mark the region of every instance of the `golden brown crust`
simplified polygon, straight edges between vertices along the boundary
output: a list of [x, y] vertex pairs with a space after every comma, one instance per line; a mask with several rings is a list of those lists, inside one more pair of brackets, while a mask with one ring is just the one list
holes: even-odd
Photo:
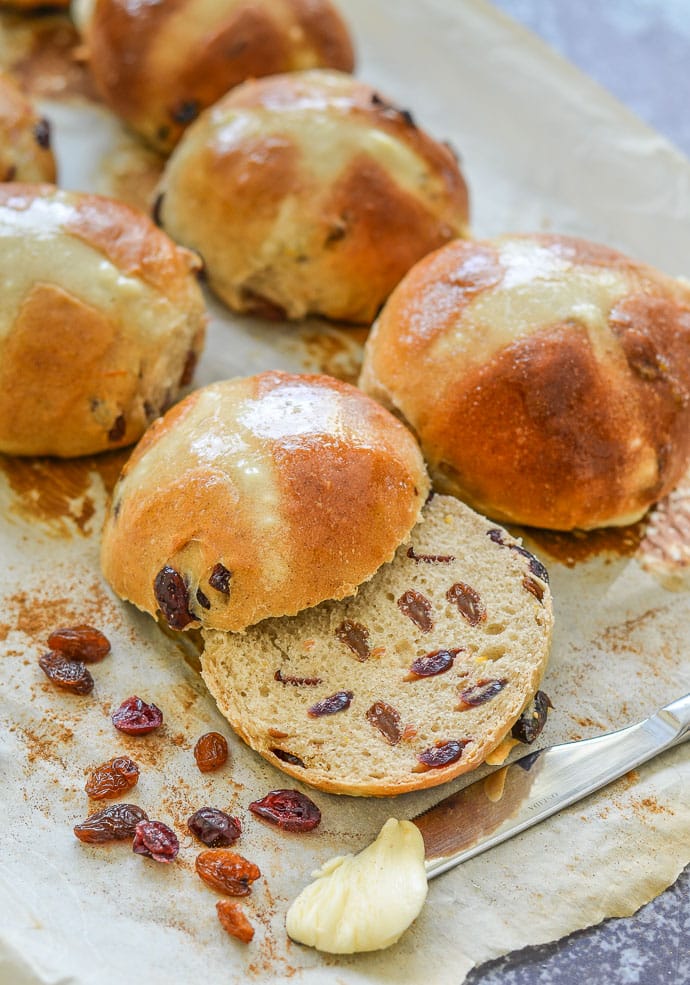
[[[414, 439], [387, 411], [352, 387], [332, 379], [274, 372], [212, 385], [194, 393], [154, 425], [132, 457], [117, 488], [103, 534], [102, 567], [116, 593], [154, 615], [163, 606], [153, 586], [163, 568], [173, 568], [185, 583], [187, 623], [176, 628], [199, 624], [236, 631], [271, 615], [294, 613], [323, 600], [349, 594], [391, 556], [416, 521], [429, 488], [424, 466]], [[227, 593], [219, 590], [211, 574], [220, 565], [229, 573]]]
[[678, 482], [690, 457], [690, 289], [608, 248], [569, 237], [544, 236], [506, 238], [481, 244], [455, 243], [419, 264], [393, 295], [370, 338], [362, 379], [363, 388], [396, 409], [417, 432], [438, 488], [456, 495], [497, 519], [556, 529], [589, 528], [634, 521]]
[[162, 151], [172, 150], [189, 123], [231, 88], [249, 78], [322, 66], [351, 71], [354, 63], [352, 45], [344, 22], [329, 0], [232, 0], [214, 5], [196, 0], [168, 0], [164, 3], [131, 5], [124, 0], [97, 0], [85, 26], [93, 75], [102, 97], [118, 115]]
[[100, 197], [59, 191], [50, 185], [5, 184], [0, 186], [0, 258], [13, 277], [6, 279], [0, 323], [0, 451], [11, 454], [73, 456], [113, 449], [134, 442], [176, 396], [203, 345], [206, 315], [200, 290], [193, 275], [199, 261], [187, 251], [179, 248], [144, 216], [117, 202]]
[[0, 182], [16, 181], [33, 182], [54, 182], [56, 175], [55, 161], [50, 146], [50, 126], [47, 120], [39, 116], [12, 78], [0, 71]]
[[392, 289], [416, 260], [456, 236], [467, 233], [467, 188], [450, 150], [420, 130], [408, 114], [389, 105], [373, 88], [340, 73], [316, 71], [270, 77], [242, 85], [223, 98], [195, 124], [170, 160], [162, 183], [161, 220], [176, 240], [196, 248], [205, 258], [210, 286], [232, 308], [243, 311], [271, 308], [295, 319], [312, 313], [338, 320], [368, 324]]

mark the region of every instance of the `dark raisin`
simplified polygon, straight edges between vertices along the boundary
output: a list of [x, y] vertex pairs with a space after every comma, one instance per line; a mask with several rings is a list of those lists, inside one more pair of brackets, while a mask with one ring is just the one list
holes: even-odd
[[229, 847], [239, 838], [242, 830], [240, 820], [216, 808], [205, 807], [196, 811], [188, 820], [188, 826], [193, 835], [210, 848]]
[[463, 648], [456, 648], [451, 650], [441, 649], [434, 651], [416, 659], [410, 666], [410, 671], [403, 680], [407, 681], [416, 680], [420, 678], [435, 676], [449, 670], [453, 665], [454, 660]]
[[162, 613], [171, 629], [181, 630], [196, 618], [189, 610], [189, 599], [187, 586], [181, 574], [170, 566], [166, 565], [158, 573], [154, 581], [154, 594]]
[[353, 692], [349, 691], [339, 691], [309, 707], [307, 711], [309, 716], [314, 717], [319, 717], [336, 713], [348, 709], [353, 698]]
[[528, 576], [523, 576], [522, 583], [523, 587], [541, 603], [543, 603], [544, 593], [544, 587], [540, 582], [535, 579]]
[[51, 682], [62, 689], [78, 695], [85, 695], [91, 692], [94, 686], [93, 678], [83, 662], [65, 659], [64, 655], [50, 651], [39, 658], [39, 665]]
[[112, 442], [118, 442], [124, 437], [126, 430], [126, 419], [123, 413], [119, 414], [108, 432], [108, 440]]
[[476, 590], [462, 582], [458, 582], [449, 589], [446, 594], [448, 601], [456, 605], [460, 613], [470, 625], [475, 626], [486, 619], [487, 615], [485, 606]]
[[216, 770], [226, 763], [228, 756], [228, 744], [224, 736], [218, 732], [212, 731], [201, 736], [194, 747], [194, 756], [199, 770], [204, 773]]
[[418, 754], [417, 758], [422, 767], [431, 768], [440, 768], [455, 762], [461, 758], [463, 750], [470, 740], [454, 740], [444, 742], [440, 741], [436, 742], [434, 746], [429, 748]]
[[50, 123], [47, 119], [43, 118], [36, 122], [33, 128], [33, 134], [36, 141], [41, 148], [46, 149], [50, 149], [51, 143], [51, 127]]
[[160, 227], [162, 226], [162, 206], [164, 198], [164, 193], [160, 192], [155, 199], [151, 211], [152, 218], [155, 224]]
[[177, 104], [170, 112], [172, 119], [176, 122], [183, 125], [191, 123], [198, 115], [200, 111], [200, 105], [197, 100], [192, 99], [188, 100], [184, 100]]
[[300, 677], [289, 675], [283, 675], [280, 669], [277, 669], [273, 679], [281, 683], [296, 686], [315, 686], [322, 683], [322, 679], [317, 677]]
[[335, 636], [351, 650], [356, 656], [358, 660], [363, 662], [369, 658], [370, 654], [369, 637], [369, 633], [366, 627], [359, 623], [346, 619], [335, 629]]
[[251, 884], [262, 876], [258, 867], [239, 854], [223, 849], [201, 852], [197, 857], [195, 864], [196, 871], [202, 880], [211, 887], [221, 892], [234, 896], [247, 896], [251, 891]]
[[408, 590], [397, 600], [397, 604], [402, 613], [408, 617], [423, 632], [429, 632], [433, 627], [433, 622], [431, 618], [432, 606], [429, 600], [422, 594], [413, 590]]
[[543, 729], [547, 719], [548, 710], [554, 708], [547, 694], [539, 689], [535, 695], [533, 700], [514, 725], [511, 733], [513, 737], [526, 744], [531, 744], [539, 735]]
[[147, 704], [137, 696], [132, 696], [123, 702], [113, 714], [111, 719], [114, 726], [119, 730], [130, 735], [140, 735], [149, 733], [162, 725], [163, 721], [163, 715], [160, 709], [154, 704]]
[[388, 703], [381, 701], [377, 701], [366, 711], [366, 718], [382, 735], [390, 745], [395, 745], [400, 741], [402, 734], [401, 722], [400, 715], [396, 709]]
[[158, 862], [169, 863], [175, 859], [179, 851], [179, 842], [174, 832], [162, 822], [145, 820], [136, 825], [132, 849], [135, 854], [139, 854], [153, 859]]
[[195, 351], [190, 349], [187, 354], [179, 382], [179, 386], [182, 387], [189, 385], [192, 381], [198, 360], [198, 355]]
[[260, 800], [250, 803], [249, 810], [253, 813], [287, 831], [308, 831], [317, 827], [321, 819], [321, 812], [314, 802], [304, 794], [298, 791], [286, 789], [278, 789], [270, 792]]
[[138, 765], [128, 757], [122, 756], [100, 765], [91, 773], [85, 785], [85, 791], [92, 799], [104, 799], [118, 796], [134, 787], [138, 781], [139, 771]]
[[449, 563], [455, 561], [455, 557], [450, 555], [416, 554], [414, 549], [411, 545], [407, 552], [407, 557], [413, 560], [417, 563], [423, 562], [426, 563]]
[[200, 588], [198, 588], [196, 594], [196, 598], [199, 605], [206, 610], [208, 610], [212, 607], [210, 601]]
[[487, 531], [487, 535], [493, 542], [502, 546], [505, 546], [504, 533], [500, 528], [492, 528]]
[[148, 816], [144, 810], [136, 805], [125, 803], [118, 803], [109, 806], [88, 817], [85, 821], [75, 826], [73, 830], [75, 835], [80, 841], [88, 843], [101, 843], [132, 838], [139, 823], [148, 820]]
[[96, 628], [86, 625], [78, 625], [73, 627], [60, 628], [51, 633], [47, 642], [51, 650], [59, 652], [65, 657], [72, 660], [80, 660], [86, 663], [93, 663], [101, 661], [110, 651], [111, 647], [109, 640]]
[[549, 584], [549, 576], [546, 567], [532, 553], [522, 546], [516, 544], [512, 544], [508, 547], [528, 559], [530, 572], [547, 584]]
[[223, 564], [217, 563], [213, 568], [209, 577], [209, 585], [217, 591], [228, 596], [230, 592], [230, 580], [232, 576], [232, 572], [227, 569]]
[[408, 110], [404, 109], [399, 111], [401, 116], [407, 125], [413, 128], [416, 128], [416, 123], [411, 112]]
[[272, 748], [270, 751], [280, 760], [286, 763], [303, 768], [306, 768], [305, 763], [297, 756], [287, 751], [277, 748]]
[[228, 900], [221, 900], [216, 903], [216, 908], [219, 921], [225, 931], [242, 942], [247, 943], [253, 939], [254, 933], [254, 929], [244, 913], [239, 903]]
[[493, 698], [502, 691], [508, 682], [507, 679], [483, 679], [460, 693], [460, 703], [455, 710], [464, 710], [482, 705]]

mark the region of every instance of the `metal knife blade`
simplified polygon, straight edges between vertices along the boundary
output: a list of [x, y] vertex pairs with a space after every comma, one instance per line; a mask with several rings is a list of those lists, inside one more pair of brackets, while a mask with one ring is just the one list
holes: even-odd
[[661, 709], [645, 720], [626, 728], [587, 739], [544, 748], [523, 757], [471, 784], [412, 819], [424, 838], [427, 876], [432, 878], [506, 840], [604, 786], [664, 751], [690, 738], [690, 693]]

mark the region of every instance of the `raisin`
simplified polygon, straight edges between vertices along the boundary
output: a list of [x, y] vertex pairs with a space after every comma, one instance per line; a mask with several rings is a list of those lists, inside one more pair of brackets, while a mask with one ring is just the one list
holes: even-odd
[[149, 733], [162, 725], [163, 721], [163, 715], [160, 709], [154, 704], [147, 704], [137, 696], [131, 696], [123, 702], [113, 714], [111, 719], [114, 726], [119, 730], [130, 735], [139, 735]]
[[503, 532], [500, 528], [492, 528], [487, 531], [487, 536], [495, 543], [501, 546], [507, 546], [504, 539]]
[[148, 816], [144, 810], [136, 805], [125, 803], [118, 803], [109, 806], [88, 817], [85, 821], [75, 826], [73, 830], [76, 837], [81, 841], [87, 843], [103, 843], [111, 841], [132, 838], [139, 823], [148, 820]]
[[454, 660], [462, 648], [456, 648], [451, 650], [439, 649], [416, 659], [410, 667], [409, 673], [405, 676], [404, 680], [409, 681], [416, 680], [420, 678], [434, 676], [448, 671], [453, 665]]
[[168, 863], [172, 862], [179, 852], [179, 842], [174, 832], [162, 822], [146, 820], [139, 822], [136, 826], [132, 848], [133, 852], [153, 859], [159, 862]]
[[523, 587], [537, 599], [541, 603], [543, 603], [544, 593], [544, 588], [542, 584], [535, 579], [528, 576], [523, 576], [522, 583]]
[[253, 939], [254, 933], [254, 929], [244, 913], [239, 903], [233, 902], [229, 900], [221, 900], [216, 903], [216, 908], [219, 921], [224, 930], [228, 933], [244, 943], [248, 943]]
[[397, 604], [400, 610], [423, 632], [429, 632], [433, 627], [433, 622], [431, 618], [432, 607], [430, 601], [420, 593], [413, 590], [408, 590], [397, 600]]
[[304, 761], [297, 756], [287, 751], [277, 748], [272, 748], [270, 751], [280, 760], [286, 763], [303, 768], [306, 768]]
[[317, 677], [299, 677], [288, 675], [283, 675], [279, 668], [274, 675], [274, 680], [284, 684], [289, 684], [295, 686], [315, 686], [322, 683], [322, 679]]
[[407, 552], [407, 557], [413, 560], [417, 563], [423, 562], [426, 563], [450, 563], [456, 560], [455, 556], [445, 555], [421, 554], [416, 554], [412, 545]]
[[171, 629], [181, 630], [196, 618], [188, 609], [189, 603], [188, 590], [185, 582], [180, 573], [170, 566], [166, 565], [157, 574], [154, 581], [154, 595], [162, 613]]
[[508, 682], [507, 679], [484, 679], [479, 681], [474, 685], [460, 693], [460, 703], [455, 710], [464, 710], [482, 705], [493, 698], [502, 691]]
[[187, 353], [185, 361], [179, 382], [179, 387], [184, 387], [190, 384], [192, 381], [198, 360], [198, 355], [194, 350], [190, 349]]
[[547, 694], [539, 689], [535, 695], [533, 700], [514, 725], [511, 733], [513, 737], [526, 744], [531, 744], [540, 734], [547, 720], [548, 710], [554, 708]]
[[386, 702], [381, 701], [377, 701], [366, 711], [366, 718], [383, 736], [390, 745], [395, 745], [400, 741], [402, 734], [400, 715], [396, 709]]
[[239, 854], [223, 849], [203, 851], [196, 858], [195, 867], [198, 874], [203, 881], [212, 888], [232, 896], [247, 896], [251, 891], [251, 884], [262, 876], [259, 868]]
[[353, 698], [353, 692], [349, 691], [339, 691], [316, 703], [307, 709], [308, 715], [312, 717], [319, 717], [336, 713], [348, 709]]
[[260, 800], [250, 803], [249, 810], [253, 813], [287, 831], [308, 831], [317, 827], [321, 819], [321, 812], [314, 802], [310, 798], [298, 791], [286, 789], [277, 789], [269, 792], [265, 797]]
[[223, 735], [214, 731], [206, 733], [199, 738], [194, 748], [194, 755], [198, 768], [202, 773], [214, 771], [226, 763], [228, 756], [228, 746], [227, 741]]
[[48, 645], [52, 651], [58, 652], [65, 657], [72, 660], [80, 660], [85, 663], [95, 663], [101, 661], [110, 651], [111, 645], [107, 637], [97, 629], [88, 625], [76, 625], [78, 626], [56, 629], [48, 638]]
[[475, 626], [486, 619], [487, 615], [485, 606], [476, 590], [461, 582], [457, 582], [446, 593], [447, 600], [456, 605], [460, 613], [470, 625]]
[[[160, 192], [156, 197], [152, 205], [151, 214], [153, 221], [158, 227], [162, 227], [162, 207], [164, 199], [164, 193]], [[149, 416], [147, 410], [147, 417]]]
[[191, 833], [209, 848], [227, 847], [234, 843], [240, 836], [242, 829], [239, 819], [215, 808], [205, 807], [198, 810], [189, 818], [187, 823]]
[[38, 145], [43, 149], [49, 149], [51, 145], [51, 127], [50, 122], [46, 119], [41, 117], [35, 124], [33, 128], [33, 135]]
[[209, 585], [217, 591], [228, 596], [230, 592], [230, 580], [232, 576], [232, 572], [227, 569], [223, 564], [217, 563], [213, 568], [209, 577]]
[[423, 768], [440, 768], [458, 761], [461, 757], [464, 748], [470, 740], [452, 740], [444, 742], [440, 741], [436, 742], [434, 746], [429, 748], [418, 754], [417, 758], [421, 766], [417, 767], [416, 771], [423, 771]]
[[59, 687], [78, 695], [85, 695], [91, 692], [94, 686], [94, 680], [83, 662], [69, 660], [60, 654], [51, 651], [41, 656], [39, 660], [39, 665], [50, 681]]
[[139, 767], [128, 757], [124, 756], [115, 758], [108, 762], [100, 765], [90, 775], [84, 788], [89, 797], [96, 799], [104, 799], [118, 796], [131, 789], [137, 784], [139, 776]]
[[493, 528], [487, 531], [487, 534], [493, 542], [513, 550], [528, 559], [530, 571], [538, 578], [548, 584], [549, 582], [549, 576], [546, 567], [530, 551], [518, 544], [507, 544], [504, 539], [502, 530], [498, 528]]
[[108, 433], [108, 441], [115, 442], [119, 441], [124, 437], [126, 430], [126, 420], [125, 415], [121, 413], [118, 415]]
[[208, 610], [211, 608], [211, 604], [208, 598], [202, 591], [199, 587], [196, 593], [196, 598], [198, 603], [203, 609]]
[[188, 100], [183, 100], [170, 110], [170, 114], [173, 120], [178, 123], [184, 125], [191, 123], [198, 115], [200, 110], [200, 105], [197, 100], [192, 99]]
[[365, 661], [370, 657], [369, 632], [362, 624], [346, 619], [335, 629], [335, 636], [353, 652], [359, 661]]

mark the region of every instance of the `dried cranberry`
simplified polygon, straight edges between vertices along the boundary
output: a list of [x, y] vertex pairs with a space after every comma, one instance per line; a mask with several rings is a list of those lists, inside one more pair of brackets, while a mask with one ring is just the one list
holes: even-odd
[[189, 598], [187, 586], [181, 574], [171, 567], [166, 565], [157, 574], [154, 581], [154, 594], [160, 609], [170, 628], [177, 630], [183, 630], [195, 617], [189, 610]]
[[440, 768], [455, 762], [461, 758], [464, 747], [468, 744], [469, 740], [454, 740], [445, 742], [437, 741], [434, 746], [427, 749], [416, 756], [423, 767], [432, 768]]
[[217, 849], [200, 853], [195, 862], [196, 870], [201, 879], [214, 889], [232, 896], [247, 896], [251, 891], [251, 884], [262, 876], [259, 868], [239, 854], [227, 850]]
[[39, 665], [51, 682], [57, 686], [78, 695], [84, 695], [90, 693], [94, 686], [94, 680], [83, 662], [69, 660], [60, 654], [52, 652], [48, 652], [39, 658]]
[[397, 601], [398, 608], [423, 632], [429, 632], [433, 627], [433, 622], [431, 618], [432, 606], [429, 600], [423, 595], [413, 590], [407, 590]]
[[291, 765], [297, 766], [302, 768], [306, 768], [304, 761], [297, 756], [287, 751], [277, 748], [272, 748], [270, 751], [280, 760]]
[[523, 587], [529, 592], [541, 603], [543, 603], [544, 593], [544, 588], [542, 584], [535, 579], [528, 576], [523, 576], [522, 583]]
[[228, 756], [228, 746], [227, 741], [223, 735], [217, 732], [208, 732], [201, 736], [194, 747], [194, 756], [199, 770], [204, 773], [216, 770], [226, 763]]
[[229, 595], [230, 591], [230, 580], [232, 576], [232, 572], [227, 569], [223, 564], [217, 563], [212, 570], [209, 579], [209, 585], [217, 591], [225, 595]]
[[388, 703], [381, 701], [377, 701], [366, 711], [366, 718], [383, 736], [390, 745], [396, 745], [400, 740], [402, 733], [400, 715], [396, 709]]
[[278, 789], [270, 792], [260, 800], [250, 803], [249, 808], [252, 813], [265, 819], [286, 831], [308, 831], [317, 827], [321, 819], [321, 813], [319, 809], [310, 798], [298, 791], [286, 789]]
[[310, 717], [319, 717], [336, 713], [347, 709], [350, 705], [353, 698], [353, 692], [349, 691], [339, 691], [308, 708], [307, 712]]
[[112, 723], [119, 730], [130, 735], [140, 735], [149, 733], [162, 725], [163, 721], [163, 715], [160, 709], [154, 704], [147, 704], [137, 696], [131, 696], [122, 703], [112, 716]]
[[139, 854], [159, 862], [168, 863], [174, 860], [179, 851], [179, 843], [176, 835], [168, 826], [161, 822], [144, 820], [136, 825], [132, 849], [135, 854]]
[[254, 933], [254, 929], [244, 913], [239, 903], [233, 902], [229, 900], [221, 900], [216, 903], [216, 908], [219, 921], [226, 932], [243, 942], [248, 943], [253, 939]]
[[535, 695], [533, 700], [514, 725], [511, 733], [513, 737], [526, 744], [531, 744], [539, 735], [543, 729], [547, 719], [548, 710], [554, 708], [547, 694], [539, 689]]
[[115, 758], [108, 762], [100, 765], [90, 775], [85, 785], [85, 791], [92, 799], [104, 799], [118, 796], [134, 787], [138, 781], [139, 775], [139, 767], [128, 757], [124, 756]]
[[462, 648], [456, 648], [451, 650], [439, 649], [416, 659], [410, 667], [410, 671], [403, 680], [410, 681], [425, 677], [435, 676], [449, 670], [453, 665], [454, 660]]
[[456, 605], [460, 613], [470, 625], [475, 626], [486, 619], [486, 608], [479, 595], [471, 586], [458, 582], [449, 589], [446, 594], [448, 601]]
[[416, 554], [412, 545], [407, 552], [407, 557], [413, 560], [417, 563], [423, 562], [426, 563], [450, 563], [456, 560], [455, 556], [445, 555], [421, 554]]
[[460, 694], [460, 703], [455, 710], [464, 710], [482, 705], [493, 698], [502, 691], [508, 682], [507, 679], [482, 679], [472, 686], [464, 690]]
[[363, 625], [346, 618], [335, 630], [335, 635], [339, 641], [345, 644], [355, 655], [359, 661], [365, 661], [370, 657], [369, 634], [367, 628]]
[[76, 837], [81, 841], [87, 843], [103, 843], [115, 840], [121, 840], [133, 837], [137, 826], [140, 822], [148, 820], [148, 816], [144, 810], [136, 805], [125, 803], [118, 803], [109, 806], [88, 817], [85, 821], [75, 826], [73, 830]]
[[54, 651], [71, 660], [80, 660], [85, 663], [93, 663], [101, 661], [110, 651], [111, 645], [107, 637], [96, 628], [86, 625], [80, 625], [73, 627], [66, 627], [55, 630], [48, 638], [48, 646]]
[[238, 839], [242, 830], [240, 820], [216, 808], [205, 807], [196, 811], [187, 821], [190, 830], [202, 843], [211, 848], [228, 847]]
[[279, 668], [274, 675], [274, 680], [281, 683], [296, 686], [315, 686], [322, 683], [322, 679], [317, 677], [300, 677], [288, 675], [284, 675]]

